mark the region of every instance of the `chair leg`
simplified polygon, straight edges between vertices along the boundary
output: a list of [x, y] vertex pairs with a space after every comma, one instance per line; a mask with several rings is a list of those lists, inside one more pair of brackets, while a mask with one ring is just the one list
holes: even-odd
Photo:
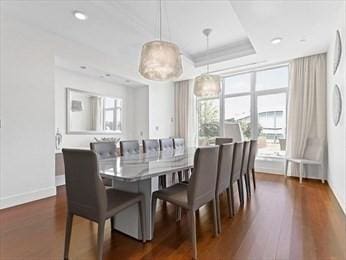
[[216, 200], [215, 198], [216, 204], [217, 218], [218, 234], [221, 234], [221, 220], [220, 205], [220, 199], [219, 195], [216, 195]]
[[110, 218], [111, 224], [111, 233], [115, 228], [115, 221], [114, 217], [112, 217]]
[[243, 186], [242, 188], [243, 184], [241, 178], [237, 180], [238, 190], [240, 203], [242, 206], [243, 202]]
[[285, 163], [285, 177], [287, 177], [288, 170], [288, 166], [289, 162], [286, 158]]
[[68, 212], [67, 215], [66, 225], [65, 242], [64, 255], [64, 259], [68, 259], [70, 243], [72, 230], [73, 216], [74, 215]]
[[178, 206], [176, 206], [176, 222], [182, 221], [181, 220], [182, 208]]
[[300, 175], [299, 180], [301, 184], [302, 182], [302, 178], [304, 169], [303, 164], [304, 163], [300, 163]]
[[217, 210], [217, 205], [215, 197], [212, 201], [213, 213], [214, 235], [216, 238], [218, 235], [218, 225]]
[[145, 202], [144, 197], [139, 201], [138, 206], [139, 204], [140, 221], [141, 228], [142, 242], [145, 243], [146, 241], [147, 234], [146, 231], [146, 223], [145, 206]]
[[98, 260], [102, 260], [103, 254], [103, 249], [104, 233], [105, 221], [103, 220], [98, 223], [98, 232], [97, 237], [98, 235], [97, 244], [97, 258]]
[[254, 189], [256, 189], [256, 185], [255, 172], [254, 168], [252, 169], [252, 173], [253, 183]]
[[154, 197], [152, 199], [152, 203], [151, 216], [152, 214], [151, 219], [152, 234], [152, 238], [154, 235], [155, 221], [156, 209], [157, 199], [158, 198]]
[[232, 212], [232, 208], [231, 195], [232, 197], [231, 192], [231, 187], [228, 187], [226, 190], [227, 195], [228, 209], [229, 218], [231, 218], [233, 214]]
[[185, 170], [184, 172], [184, 176], [186, 182], [187, 181], [189, 180], [189, 170]]
[[196, 230], [196, 220], [195, 211], [193, 210], [189, 210], [188, 214], [189, 216], [190, 228], [190, 232], [193, 251], [192, 257], [193, 259], [197, 259], [197, 247]]
[[183, 178], [182, 174], [184, 174], [180, 171], [179, 173], [178, 171], [178, 181], [179, 183], [183, 181], [183, 180], [182, 176]]
[[321, 177], [321, 181], [324, 185], [325, 182], [324, 175], [324, 165], [322, 164], [320, 165]]
[[250, 182], [248, 173], [246, 173], [245, 175], [244, 173], [245, 186], [246, 190], [247, 198], [250, 198], [251, 196], [250, 186]]

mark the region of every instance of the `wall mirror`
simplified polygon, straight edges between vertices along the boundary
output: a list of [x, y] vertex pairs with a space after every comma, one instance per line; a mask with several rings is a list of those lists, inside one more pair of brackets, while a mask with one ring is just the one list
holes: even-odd
[[67, 133], [70, 134], [113, 134], [122, 132], [122, 111], [123, 101], [119, 98], [106, 96], [102, 95], [69, 88], [67, 91]]

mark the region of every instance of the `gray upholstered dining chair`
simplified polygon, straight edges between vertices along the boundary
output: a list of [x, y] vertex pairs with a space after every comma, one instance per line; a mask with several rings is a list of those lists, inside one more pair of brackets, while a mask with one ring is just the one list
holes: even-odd
[[121, 156], [125, 156], [131, 154], [139, 154], [140, 150], [139, 143], [137, 140], [129, 140], [125, 141], [120, 141], [120, 154]]
[[173, 138], [173, 141], [174, 149], [181, 149], [185, 148], [185, 142], [184, 138]]
[[231, 143], [233, 142], [233, 138], [227, 138], [221, 137], [217, 137], [215, 140], [215, 144], [218, 145], [224, 144], [227, 143]]
[[[95, 143], [90, 143], [90, 149], [96, 153], [99, 160], [100, 159], [105, 159], [114, 158], [117, 156], [116, 151], [116, 146], [115, 142], [93, 142]], [[105, 186], [112, 186], [112, 180], [110, 179], [102, 178], [102, 180]]]
[[[160, 145], [159, 140], [153, 139], [144, 139], [146, 140], [142, 140], [143, 146], [143, 152], [146, 153], [154, 153], [160, 151]], [[159, 176], [159, 187], [161, 188], [165, 188], [167, 185], [166, 179], [166, 175], [161, 175], [163, 176]]]
[[74, 214], [98, 223], [97, 254], [97, 259], [102, 260], [105, 220], [110, 219], [118, 213], [128, 207], [138, 203], [140, 211], [140, 217], [142, 236], [142, 242], [146, 240], [144, 195], [122, 191], [114, 189], [105, 189], [100, 178], [96, 152], [88, 150], [62, 149], [65, 166], [66, 191], [67, 197], [67, 216], [65, 240], [64, 258], [68, 259], [73, 218]]
[[243, 150], [242, 169], [242, 174], [244, 178], [247, 196], [249, 198], [251, 197], [251, 193], [250, 178], [248, 164], [249, 164], [250, 148], [250, 141], [244, 141], [243, 145]]
[[174, 143], [172, 138], [165, 138], [163, 139], [159, 139], [160, 151], [169, 151], [174, 150]]
[[188, 211], [191, 234], [191, 238], [193, 247], [193, 258], [197, 259], [196, 225], [196, 219], [195, 212], [202, 206], [212, 201], [214, 222], [214, 234], [216, 237], [218, 233], [217, 228], [217, 222], [216, 205], [215, 194], [217, 174], [219, 146], [214, 146], [210, 147], [197, 148], [194, 158], [194, 170], [190, 180], [189, 184], [185, 184], [179, 183], [153, 193], [152, 198], [152, 226], [154, 231], [155, 216], [157, 199], [167, 201], [177, 206], [185, 209]]
[[257, 140], [251, 140], [250, 143], [250, 147], [248, 169], [249, 175], [251, 171], [252, 176], [254, 189], [256, 188], [255, 170], [255, 162], [257, 150]]
[[234, 209], [234, 201], [233, 184], [237, 181], [240, 204], [243, 205], [244, 203], [243, 187], [242, 174], [242, 167], [243, 147], [243, 143], [241, 142], [239, 143], [234, 143], [233, 159], [231, 175], [231, 181], [230, 185], [231, 197], [232, 215], [233, 217], [235, 212]]
[[146, 153], [155, 152], [160, 151], [160, 145], [158, 140], [154, 139], [147, 139], [142, 141], [143, 145], [143, 152]]
[[221, 234], [221, 227], [220, 196], [225, 190], [227, 192], [228, 206], [229, 213], [229, 217], [232, 217], [231, 194], [230, 196], [231, 188], [230, 190], [231, 173], [233, 161], [233, 154], [234, 144], [227, 143], [225, 144], [221, 144], [219, 148], [218, 168], [217, 175], [216, 189], [215, 193], [217, 209], [218, 225], [218, 230]]

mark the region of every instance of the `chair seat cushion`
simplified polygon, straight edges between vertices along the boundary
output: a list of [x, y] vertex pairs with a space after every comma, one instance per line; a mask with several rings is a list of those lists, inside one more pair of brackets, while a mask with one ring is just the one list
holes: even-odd
[[164, 189], [162, 189], [153, 193], [153, 196], [159, 199], [170, 202], [178, 206], [180, 206], [184, 208], [188, 208], [188, 200], [187, 193], [188, 185], [180, 183], [179, 183]]
[[127, 192], [109, 188], [110, 189], [106, 189], [107, 199], [107, 217], [113, 216], [115, 214], [123, 209], [124, 209], [138, 202], [143, 198], [144, 198], [144, 195], [140, 193], [135, 193]]
[[291, 161], [296, 163], [311, 164], [319, 164], [317, 165], [321, 164], [321, 162], [312, 160], [310, 160], [302, 158], [288, 158], [285, 160]]

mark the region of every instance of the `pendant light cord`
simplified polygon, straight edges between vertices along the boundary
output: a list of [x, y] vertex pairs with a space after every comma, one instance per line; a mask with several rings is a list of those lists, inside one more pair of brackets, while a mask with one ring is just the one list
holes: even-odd
[[[207, 49], [206, 54], [207, 62], [209, 58], [209, 34], [207, 34], [206, 37]], [[209, 74], [209, 61], [207, 64], [207, 74]]]
[[159, 17], [160, 19], [160, 42], [162, 39], [162, 0], [160, 0], [160, 13], [159, 11], [160, 15]]

